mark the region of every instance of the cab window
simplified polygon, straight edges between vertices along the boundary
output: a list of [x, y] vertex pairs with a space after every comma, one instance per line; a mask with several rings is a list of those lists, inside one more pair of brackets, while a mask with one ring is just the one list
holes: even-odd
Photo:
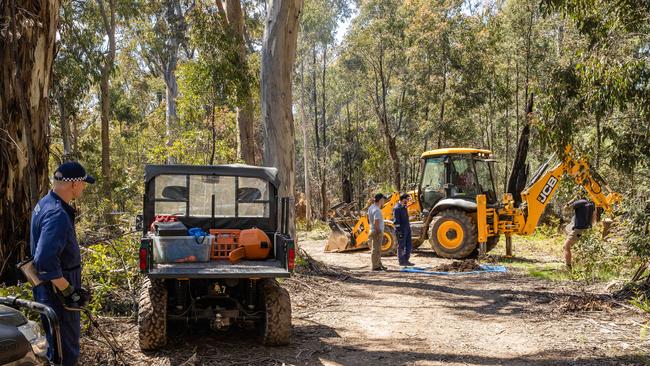
[[491, 174], [491, 170], [489, 165], [487, 161], [481, 160], [475, 160], [475, 165], [478, 181], [478, 190], [480, 194], [485, 194], [489, 202], [496, 202], [496, 195]]
[[453, 158], [451, 161], [451, 172], [452, 196], [475, 196], [477, 193], [477, 187], [476, 176], [471, 159], [467, 158]]
[[421, 196], [420, 198], [424, 205], [422, 206], [429, 208], [433, 206], [437, 201], [445, 197], [445, 193], [444, 189], [445, 185], [445, 166], [443, 158], [430, 158], [425, 161], [421, 186]]

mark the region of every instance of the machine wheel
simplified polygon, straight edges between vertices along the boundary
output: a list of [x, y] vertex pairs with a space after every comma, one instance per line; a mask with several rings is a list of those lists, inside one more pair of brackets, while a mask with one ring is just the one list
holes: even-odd
[[[488, 253], [495, 248], [498, 244], [500, 236], [496, 235], [497, 236], [488, 237], [486, 245], [486, 253]], [[477, 245], [473, 252], [472, 251], [471, 257], [477, 257], [479, 253], [479, 246], [477, 242]]]
[[383, 241], [381, 247], [381, 256], [383, 257], [392, 256], [396, 255], [398, 246], [398, 241], [396, 233], [394, 227], [386, 225], [384, 230], [383, 237]]
[[419, 248], [424, 242], [424, 238], [423, 240], [421, 237], [416, 240], [413, 240], [413, 248], [414, 250]]
[[165, 345], [167, 336], [167, 324], [166, 320], [167, 302], [167, 290], [163, 281], [145, 278], [142, 285], [140, 292], [138, 315], [139, 341], [140, 348], [143, 350], [152, 350]]
[[489, 252], [495, 248], [498, 244], [500, 237], [499, 235], [495, 235], [497, 236], [488, 237], [487, 244], [487, 252]]
[[470, 216], [463, 211], [455, 209], [448, 209], [441, 212], [433, 218], [430, 227], [429, 238], [432, 248], [438, 256], [445, 258], [462, 259], [470, 256], [477, 247], [477, 229]]
[[262, 283], [265, 311], [265, 319], [261, 322], [259, 327], [262, 338], [262, 344], [269, 346], [277, 346], [288, 345], [291, 332], [291, 308], [290, 297], [288, 291], [280, 286], [278, 282], [274, 279], [265, 279]]

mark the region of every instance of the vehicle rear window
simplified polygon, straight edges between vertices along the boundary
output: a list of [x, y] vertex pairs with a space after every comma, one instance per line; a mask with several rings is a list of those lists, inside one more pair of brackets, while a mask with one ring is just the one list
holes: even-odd
[[212, 217], [214, 207], [214, 217], [220, 218], [229, 217], [245, 217], [266, 218], [270, 217], [270, 194], [269, 183], [263, 179], [248, 177], [220, 176], [209, 175], [160, 175], [155, 178], [155, 215], [169, 215], [199, 217]]

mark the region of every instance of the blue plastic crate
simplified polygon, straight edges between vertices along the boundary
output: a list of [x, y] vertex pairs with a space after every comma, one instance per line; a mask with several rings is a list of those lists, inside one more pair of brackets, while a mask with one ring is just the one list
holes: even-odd
[[[203, 237], [185, 236], [157, 236], [153, 235], [154, 249], [154, 261], [157, 263], [172, 263], [195, 262], [208, 262], [210, 258], [210, 254], [212, 243], [214, 239], [214, 235], [208, 235]], [[188, 260], [193, 256], [196, 260]]]

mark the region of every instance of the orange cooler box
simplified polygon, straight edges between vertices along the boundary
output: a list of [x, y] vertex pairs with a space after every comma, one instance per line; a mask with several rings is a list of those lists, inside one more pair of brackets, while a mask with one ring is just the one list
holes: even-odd
[[272, 247], [271, 239], [261, 230], [256, 228], [252, 229], [242, 230], [239, 237], [239, 247], [243, 247], [245, 250], [245, 255], [246, 259], [251, 259], [255, 260], [266, 259], [268, 256]]

